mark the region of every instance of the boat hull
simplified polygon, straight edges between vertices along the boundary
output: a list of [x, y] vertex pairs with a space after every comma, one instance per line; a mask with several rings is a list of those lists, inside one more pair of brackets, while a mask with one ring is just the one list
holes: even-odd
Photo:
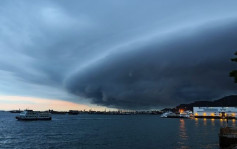
[[165, 118], [189, 118], [191, 117], [179, 116], [168, 116]]

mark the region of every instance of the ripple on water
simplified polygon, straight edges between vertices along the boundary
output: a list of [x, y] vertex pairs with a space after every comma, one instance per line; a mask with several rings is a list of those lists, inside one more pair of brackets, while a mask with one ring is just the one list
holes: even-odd
[[[131, 149], [144, 148], [148, 149], [159, 148], [174, 149], [172, 148], [183, 149], [213, 149], [218, 148], [218, 133], [220, 126], [226, 125], [224, 121], [215, 120], [189, 119], [162, 119], [155, 115], [131, 115], [127, 116], [109, 115], [77, 115], [73, 116], [63, 115], [53, 115], [53, 121], [40, 121], [24, 122], [15, 120], [15, 115], [10, 113], [0, 113], [1, 122], [0, 127], [0, 148], [17, 148], [21, 149], [34, 148], [56, 149], [60, 148], [91, 149], [117, 149], [126, 148]], [[235, 125], [234, 121], [231, 125]]]

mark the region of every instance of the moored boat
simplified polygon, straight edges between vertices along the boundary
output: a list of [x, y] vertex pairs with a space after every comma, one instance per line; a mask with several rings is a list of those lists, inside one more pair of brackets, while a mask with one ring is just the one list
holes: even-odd
[[16, 119], [19, 120], [51, 120], [52, 118], [50, 113], [48, 112], [38, 112], [31, 110], [25, 110], [18, 115], [20, 116], [16, 116]]
[[166, 112], [164, 113], [159, 117], [163, 118], [167, 118], [175, 113], [168, 111], [170, 112]]
[[68, 114], [71, 115], [78, 115], [79, 113], [79, 111], [77, 110], [69, 110]]
[[181, 111], [178, 113], [174, 113], [170, 111], [168, 112], [166, 112], [161, 115], [161, 118], [190, 118], [190, 113], [187, 111]]

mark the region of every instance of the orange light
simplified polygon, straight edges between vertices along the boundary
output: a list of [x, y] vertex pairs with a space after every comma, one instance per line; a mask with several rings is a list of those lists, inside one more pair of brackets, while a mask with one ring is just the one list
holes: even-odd
[[182, 113], [185, 111], [183, 109], [179, 109], [179, 112]]
[[235, 113], [232, 113], [232, 116], [235, 117]]
[[227, 113], [225, 113], [225, 116], [227, 116]]
[[195, 113], [195, 116], [198, 116], [198, 113]]
[[215, 114], [213, 113], [211, 113], [211, 116], [215, 116]]
[[204, 113], [203, 112], [203, 116], [206, 116], [208, 114]]
[[212, 118], [211, 120], [213, 121], [216, 120]]
[[208, 119], [204, 118], [204, 122], [205, 121]]

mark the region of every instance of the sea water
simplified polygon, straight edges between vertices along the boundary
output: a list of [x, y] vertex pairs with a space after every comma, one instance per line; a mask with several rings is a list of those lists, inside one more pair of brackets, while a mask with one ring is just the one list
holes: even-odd
[[[93, 114], [65, 115], [52, 115], [53, 119], [50, 121], [17, 121], [14, 116], [18, 115], [7, 112], [0, 112], [0, 148], [3, 149], [7, 148], [26, 149], [96, 149], [190, 149], [218, 149], [219, 147], [218, 136], [219, 128], [227, 125], [227, 122], [223, 120], [201, 119], [172, 119], [162, 118], [158, 115], [105, 115]], [[229, 120], [228, 125], [231, 126], [236, 126], [236, 121]]]

